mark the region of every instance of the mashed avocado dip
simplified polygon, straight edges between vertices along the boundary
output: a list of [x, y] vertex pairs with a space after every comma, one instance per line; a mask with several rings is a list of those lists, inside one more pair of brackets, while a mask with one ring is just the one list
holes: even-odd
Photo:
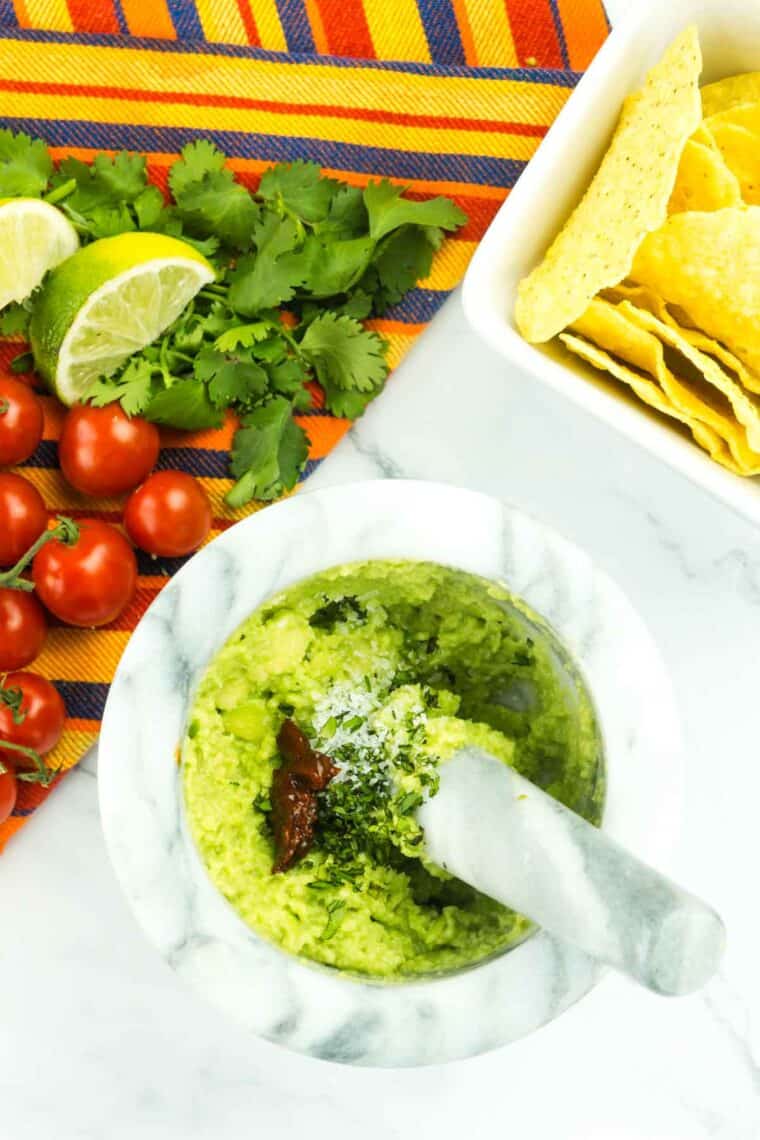
[[[200, 684], [189, 721], [182, 766], [188, 823], [212, 880], [250, 927], [288, 951], [349, 972], [391, 980], [471, 965], [520, 941], [533, 929], [527, 920], [425, 862], [424, 839], [414, 813], [424, 797], [436, 793], [438, 766], [465, 744], [479, 744], [595, 823], [599, 820], [604, 793], [601, 750], [591, 705], [579, 676], [553, 634], [537, 616], [502, 587], [470, 574], [430, 563], [375, 561], [337, 567], [296, 584], [266, 602], [240, 627], [214, 659]], [[273, 874], [271, 781], [282, 760], [275, 740], [286, 719], [298, 725], [314, 747], [331, 758], [341, 771], [319, 794], [315, 838], [309, 853], [286, 872]]]

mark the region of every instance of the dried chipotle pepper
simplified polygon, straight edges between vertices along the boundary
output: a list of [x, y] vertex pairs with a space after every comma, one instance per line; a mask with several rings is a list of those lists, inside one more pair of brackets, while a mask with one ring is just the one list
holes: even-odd
[[317, 815], [317, 795], [340, 771], [330, 757], [313, 749], [305, 735], [292, 720], [288, 719], [282, 724], [276, 741], [284, 762], [274, 772], [271, 789], [272, 821], [275, 843], [274, 874], [286, 871], [307, 854], [312, 845]]

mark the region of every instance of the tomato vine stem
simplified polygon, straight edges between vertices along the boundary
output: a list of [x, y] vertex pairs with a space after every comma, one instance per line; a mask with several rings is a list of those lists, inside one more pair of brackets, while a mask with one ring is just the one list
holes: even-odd
[[78, 525], [70, 518], [63, 516], [57, 516], [56, 526], [42, 533], [38, 538], [12, 568], [0, 573], [0, 588], [15, 589], [27, 592], [33, 591], [35, 587], [33, 582], [20, 576], [24, 570], [29, 566], [40, 549], [50, 541], [56, 539], [69, 546], [73, 546], [78, 540], [80, 531]]

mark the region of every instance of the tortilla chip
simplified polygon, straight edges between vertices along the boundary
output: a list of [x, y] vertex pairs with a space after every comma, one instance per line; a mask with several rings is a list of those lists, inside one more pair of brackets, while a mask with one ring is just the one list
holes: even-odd
[[720, 341], [754, 373], [760, 373], [760, 206], [730, 207], [710, 213], [689, 212], [672, 215], [660, 229], [645, 238], [636, 255], [630, 276], [638, 283], [649, 287], [669, 305], [676, 305], [688, 315], [689, 322], [711, 337]]
[[759, 473], [760, 471], [747, 470], [737, 465], [726, 447], [725, 441], [712, 429], [703, 424], [694, 422], [689, 426], [695, 442], [711, 456], [709, 457], [734, 474], [745, 477], [750, 477]]
[[732, 76], [705, 86], [701, 91], [703, 114], [705, 118], [729, 109], [737, 105], [760, 102], [760, 71]]
[[754, 133], [760, 133], [760, 102], [750, 102], [735, 105], [728, 109], [709, 116], [703, 120], [705, 128], [714, 135], [716, 127], [723, 125], [740, 126]]
[[702, 121], [694, 131], [691, 137], [691, 141], [697, 142], [715, 151], [718, 149], [711, 133]]
[[688, 427], [697, 443], [716, 461], [736, 474], [743, 473], [731, 456], [725, 441], [709, 427], [678, 411], [669, 402], [655, 383], [622, 363], [596, 346], [573, 334], [561, 333], [559, 338], [569, 350], [599, 370], [608, 373], [629, 387], [641, 400], [660, 413], [679, 422]]
[[690, 427], [691, 423], [690, 417], [681, 414], [673, 406], [656, 383], [648, 377], [627, 366], [596, 345], [572, 333], [560, 333], [559, 338], [568, 349], [601, 371], [607, 372], [628, 386], [636, 396], [653, 409]]
[[668, 323], [678, 330], [692, 346], [701, 352], [713, 357], [726, 369], [733, 373], [740, 385], [749, 392], [760, 395], [760, 376], [751, 372], [739, 359], [719, 342], [698, 330], [681, 325], [669, 314]]
[[664, 344], [676, 350], [697, 370], [701, 377], [727, 400], [736, 419], [745, 428], [747, 440], [752, 451], [760, 453], [760, 401], [747, 392], [713, 359], [692, 345], [680, 331], [649, 313], [623, 301], [619, 311], [642, 328], [651, 332]]
[[691, 425], [695, 422], [704, 424], [726, 441], [736, 465], [745, 474], [760, 474], [760, 452], [755, 452], [749, 445], [745, 429], [736, 420], [730, 402], [716, 389], [706, 384], [698, 384], [676, 375], [666, 363], [664, 344], [657, 336], [634, 319], [629, 301], [618, 306], [601, 299], [594, 299], [586, 312], [571, 327], [585, 338], [656, 380], [670, 405]]
[[734, 176], [739, 185], [742, 200], [748, 204], [755, 205], [760, 204], [760, 133], [756, 133], [745, 126], [726, 121], [713, 123], [711, 130], [725, 166]]
[[604, 292], [605, 299], [616, 302], [627, 300], [637, 307], [648, 311], [680, 332], [692, 346], [714, 358], [734, 375], [740, 384], [751, 393], [760, 394], [760, 375], [753, 373], [732, 353], [721, 343], [698, 330], [683, 323], [682, 315], [679, 310], [671, 311], [662, 299], [656, 293], [644, 286], [626, 283], [622, 283]]
[[689, 27], [673, 43], [658, 64], [650, 72], [642, 89], [625, 101], [617, 129], [588, 190], [540, 263], [520, 284], [515, 316], [520, 333], [530, 342], [546, 342], [583, 313], [596, 293], [626, 277], [641, 239], [664, 222], [683, 146], [699, 123], [702, 112], [697, 82], [702, 64], [696, 27]]
[[603, 349], [624, 360], [659, 381], [661, 372], [664, 368], [664, 356], [662, 346], [655, 336], [641, 328], [624, 315], [616, 305], [596, 297], [582, 316], [572, 323], [571, 329]]
[[672, 319], [666, 304], [662, 298], [652, 290], [644, 286], [629, 282], [622, 282], [604, 292], [604, 299], [616, 302], [623, 300], [628, 300], [637, 307], [645, 309], [665, 321]]
[[727, 165], [722, 155], [717, 148], [708, 147], [692, 138], [687, 141], [682, 153], [674, 188], [668, 204], [668, 214], [692, 210], [709, 211], [740, 204], [742, 200], [742, 193], [738, 178]]

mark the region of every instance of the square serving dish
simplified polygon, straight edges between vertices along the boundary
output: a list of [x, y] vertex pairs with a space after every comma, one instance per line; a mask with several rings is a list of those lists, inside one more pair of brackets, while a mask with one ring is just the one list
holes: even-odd
[[472, 327], [514, 365], [532, 374], [655, 455], [744, 516], [760, 525], [760, 478], [744, 479], [722, 469], [676, 428], [670, 427], [628, 396], [622, 387], [556, 345], [531, 345], [521, 338], [512, 319], [518, 283], [537, 263], [588, 186], [612, 136], [624, 98], [637, 88], [677, 34], [691, 23], [697, 24], [703, 56], [702, 85], [739, 72], [760, 71], [760, 4], [739, 0], [668, 0], [660, 5], [636, 3], [630, 14], [617, 25], [563, 109], [485, 235], [469, 267], [464, 284], [464, 306]]

